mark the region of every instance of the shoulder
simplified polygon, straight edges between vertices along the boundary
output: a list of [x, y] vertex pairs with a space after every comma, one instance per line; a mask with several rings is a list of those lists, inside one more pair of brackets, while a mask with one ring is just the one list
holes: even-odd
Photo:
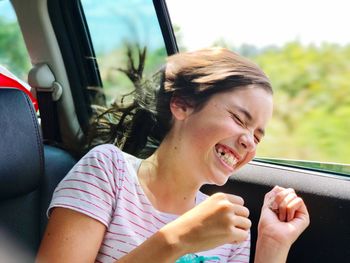
[[113, 145], [104, 144], [93, 148], [84, 156], [78, 162], [58, 185], [55, 191], [48, 212], [53, 207], [65, 207], [85, 214], [98, 220], [107, 226], [112, 218], [119, 192], [123, 184], [125, 172], [125, 163], [122, 151]]
[[119, 149], [119, 148], [112, 144], [101, 144], [91, 149], [86, 155], [110, 157], [117, 155], [118, 156], [120, 155], [122, 159], [123, 154], [122, 150]]
[[119, 178], [118, 183], [120, 187], [125, 177], [126, 177], [135, 179], [138, 170], [142, 160], [130, 154], [124, 152], [113, 144], [102, 144], [91, 149], [81, 160], [81, 164], [84, 165], [89, 164], [90, 168], [92, 163], [107, 172], [113, 173], [114, 177]]
[[103, 144], [93, 148], [79, 160], [79, 161], [72, 169], [69, 174], [74, 173], [81, 172], [86, 174], [90, 174], [97, 175], [102, 178], [102, 177], [109, 181], [115, 182], [119, 185], [123, 178], [127, 169], [125, 163], [126, 163], [123, 152], [115, 146], [111, 144]]
[[92, 149], [84, 156], [82, 158], [79, 162], [84, 163], [88, 162], [89, 163], [94, 162], [100, 166], [105, 166], [117, 168], [118, 166], [119, 168], [124, 166], [125, 162], [124, 154], [123, 153], [119, 148], [112, 144], [103, 144], [98, 146], [97, 146]]
[[130, 154], [123, 152], [122, 153], [122, 154], [128, 168], [129, 169], [134, 170], [132, 171], [136, 171], [138, 170], [140, 165], [142, 161], [142, 159], [136, 157]]

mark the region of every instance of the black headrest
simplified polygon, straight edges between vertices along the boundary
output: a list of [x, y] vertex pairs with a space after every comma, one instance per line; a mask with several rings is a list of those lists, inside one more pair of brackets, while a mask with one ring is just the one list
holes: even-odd
[[17, 89], [5, 88], [0, 88], [0, 200], [12, 198], [32, 191], [38, 188], [40, 178], [43, 172], [43, 148], [41, 136], [39, 130], [37, 118], [32, 104], [25, 93]]

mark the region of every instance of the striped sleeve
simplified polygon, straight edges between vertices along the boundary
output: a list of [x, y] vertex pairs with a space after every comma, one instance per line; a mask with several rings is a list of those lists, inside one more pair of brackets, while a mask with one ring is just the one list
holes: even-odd
[[59, 184], [54, 192], [52, 200], [48, 210], [48, 215], [50, 214], [50, 210], [55, 207], [62, 207], [71, 209], [91, 217], [101, 222], [107, 227], [112, 218], [113, 212], [115, 208], [118, 194], [124, 180], [125, 166], [124, 158], [121, 151], [113, 145], [106, 144], [96, 147], [89, 152], [79, 161]]
[[237, 245], [234, 245], [231, 251], [230, 256], [227, 262], [230, 263], [249, 263], [250, 255], [250, 234], [248, 238], [243, 242]]

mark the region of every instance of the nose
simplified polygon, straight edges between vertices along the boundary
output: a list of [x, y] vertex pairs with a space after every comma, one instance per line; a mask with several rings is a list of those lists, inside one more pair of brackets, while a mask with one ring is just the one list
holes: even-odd
[[240, 147], [247, 151], [247, 152], [251, 152], [256, 150], [256, 145], [254, 139], [254, 135], [251, 134], [247, 132], [247, 133], [242, 134], [239, 138], [239, 143]]

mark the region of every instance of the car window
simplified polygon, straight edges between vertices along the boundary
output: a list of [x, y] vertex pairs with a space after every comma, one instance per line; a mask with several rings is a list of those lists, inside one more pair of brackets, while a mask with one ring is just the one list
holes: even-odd
[[129, 48], [135, 63], [135, 69], [139, 64], [139, 52], [146, 48], [146, 56], [143, 75], [147, 78], [160, 68], [163, 63], [166, 56], [166, 51], [162, 35], [154, 8], [152, 0], [131, 0], [125, 1], [103, 0], [99, 1], [89, 0], [81, 0], [94, 48], [99, 69], [103, 85], [103, 89], [106, 96], [108, 104], [112, 103], [122, 95], [130, 93], [133, 89], [133, 84], [122, 70], [127, 68], [128, 64], [127, 50]]
[[224, 0], [217, 1], [201, 0], [186, 1], [182, 0], [166, 0], [168, 9], [180, 51], [191, 50], [212, 46], [223, 46], [249, 57], [263, 68], [271, 80], [274, 90], [275, 109], [273, 119], [269, 125], [266, 137], [258, 148], [257, 160], [300, 167], [307, 167], [314, 170], [330, 170], [337, 173], [350, 174], [350, 142], [349, 137], [350, 119], [350, 37], [345, 26], [350, 23], [350, 18], [347, 13], [349, 7], [346, 1], [336, 0], [318, 1], [314, 0], [306, 1], [298, 0], [287, 3], [276, 0], [261, 1], [257, 0], [238, 1]]
[[1, 0], [0, 3], [0, 65], [6, 68], [16, 76], [26, 82], [28, 72], [31, 67], [31, 64], [29, 58], [19, 26], [17, 20], [15, 13], [11, 4], [9, 0]]

